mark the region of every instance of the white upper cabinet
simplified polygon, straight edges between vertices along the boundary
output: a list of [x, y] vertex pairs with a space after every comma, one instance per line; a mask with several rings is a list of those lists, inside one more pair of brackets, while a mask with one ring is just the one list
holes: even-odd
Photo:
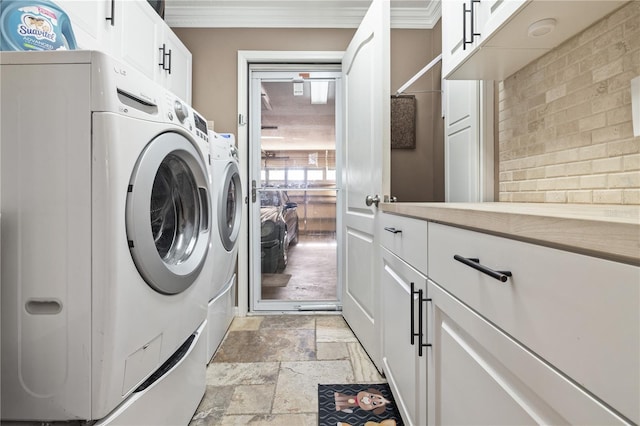
[[[55, 2], [69, 15], [76, 40], [79, 49], [88, 50], [99, 50], [111, 52], [114, 33], [116, 32], [115, 23], [112, 25], [110, 18], [115, 12], [115, 2], [107, 1], [81, 1], [59, 0]], [[114, 8], [112, 11], [112, 4]]]
[[166, 26], [157, 41], [158, 48], [156, 51], [159, 59], [156, 66], [156, 79], [173, 93], [177, 95], [189, 104], [191, 104], [192, 83], [192, 56], [190, 52], [177, 36]]
[[155, 79], [158, 62], [158, 37], [161, 30], [161, 20], [151, 6], [145, 1], [126, 1], [117, 3], [116, 16], [116, 25], [120, 26], [118, 45], [114, 53], [138, 69], [150, 78]]
[[69, 16], [79, 49], [102, 51], [133, 66], [150, 78], [168, 89], [189, 104], [191, 103], [192, 57], [189, 51], [146, 0], [117, 1], [113, 0], [58, 0], [57, 2]]
[[626, 2], [621, 0], [585, 1], [570, 0], [558, 1], [530, 0], [442, 0], [443, 76], [447, 79], [470, 80], [503, 80], [529, 63], [615, 10]]

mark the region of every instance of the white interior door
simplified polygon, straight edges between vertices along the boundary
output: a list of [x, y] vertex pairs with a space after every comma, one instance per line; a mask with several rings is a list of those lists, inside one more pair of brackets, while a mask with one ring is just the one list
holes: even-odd
[[381, 370], [381, 326], [376, 323], [380, 313], [379, 279], [375, 266], [378, 261], [377, 244], [375, 236], [375, 225], [377, 213], [376, 203], [369, 206], [364, 202], [367, 196], [382, 196], [389, 193], [390, 121], [390, 52], [389, 48], [390, 26], [390, 2], [386, 0], [374, 0], [347, 49], [342, 63], [345, 113], [344, 131], [345, 161], [342, 171], [345, 194], [343, 221], [345, 243], [343, 269], [343, 316], [348, 323], [375, 364]]
[[474, 202], [479, 201], [479, 182], [477, 178], [479, 170], [479, 147], [480, 143], [479, 120], [479, 81], [447, 81], [446, 85], [448, 102], [445, 114], [445, 129], [446, 133], [445, 142], [445, 200], [451, 202]]
[[493, 82], [485, 82], [473, 80], [445, 80], [445, 94], [446, 98], [445, 121], [445, 201], [450, 202], [470, 202], [493, 201], [494, 169], [493, 128], [491, 124], [493, 120]]

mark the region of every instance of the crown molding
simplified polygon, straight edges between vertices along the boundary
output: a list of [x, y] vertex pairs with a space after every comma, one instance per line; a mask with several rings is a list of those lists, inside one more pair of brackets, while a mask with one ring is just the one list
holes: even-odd
[[[200, 1], [167, 1], [165, 8], [165, 20], [170, 27], [223, 28], [357, 28], [368, 8], [368, 2], [347, 1], [343, 2], [310, 2], [300, 1], [288, 4], [284, 2], [272, 2], [274, 5], [266, 5], [261, 2], [215, 2], [207, 3]], [[422, 7], [408, 6], [410, 7], [391, 6], [391, 28], [422, 29], [432, 29], [441, 17], [440, 0], [419, 2], [426, 4]], [[366, 3], [359, 7], [358, 3]]]

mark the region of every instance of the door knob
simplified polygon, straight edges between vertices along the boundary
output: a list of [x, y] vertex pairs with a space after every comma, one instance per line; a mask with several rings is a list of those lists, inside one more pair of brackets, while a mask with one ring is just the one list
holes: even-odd
[[365, 201], [365, 202], [367, 206], [370, 206], [374, 203], [377, 208], [380, 201], [380, 199], [379, 195], [376, 194], [375, 196], [367, 195]]

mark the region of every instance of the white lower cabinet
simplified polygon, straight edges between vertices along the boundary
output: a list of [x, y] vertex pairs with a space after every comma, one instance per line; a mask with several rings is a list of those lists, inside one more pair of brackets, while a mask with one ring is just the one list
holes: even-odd
[[640, 267], [438, 223], [383, 213], [379, 225], [383, 347], [383, 369], [405, 423], [415, 425], [636, 425], [640, 423]]
[[379, 216], [378, 230], [381, 247], [380, 282], [382, 302], [381, 318], [383, 341], [382, 353], [383, 359], [383, 370], [391, 389], [404, 422], [409, 425], [425, 425], [427, 420], [427, 361], [430, 355], [427, 319], [428, 315], [427, 290], [427, 238], [428, 222], [417, 219], [384, 213]]
[[430, 222], [428, 230], [429, 278], [428, 292], [432, 301], [433, 317], [428, 320], [432, 331], [433, 363], [429, 372], [429, 424], [492, 424], [559, 424], [592, 425], [637, 424], [639, 419], [640, 383], [640, 315], [640, 268], [629, 265]]
[[408, 425], [426, 425], [426, 408], [427, 398], [426, 394], [427, 364], [426, 360], [430, 353], [427, 343], [427, 315], [426, 306], [427, 278], [396, 256], [382, 247], [382, 266], [381, 291], [383, 299], [382, 310], [383, 338], [383, 369], [402, 417]]
[[432, 299], [433, 354], [432, 369], [429, 373], [429, 425], [602, 425], [625, 424], [624, 420], [608, 409], [578, 385], [531, 352], [439, 286], [429, 281], [429, 292]]

